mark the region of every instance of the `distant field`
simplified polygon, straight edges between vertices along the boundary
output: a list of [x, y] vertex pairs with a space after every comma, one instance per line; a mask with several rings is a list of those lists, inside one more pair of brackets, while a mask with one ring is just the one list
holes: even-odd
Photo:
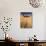
[[32, 16], [20, 16], [20, 27], [23, 28], [32, 28]]

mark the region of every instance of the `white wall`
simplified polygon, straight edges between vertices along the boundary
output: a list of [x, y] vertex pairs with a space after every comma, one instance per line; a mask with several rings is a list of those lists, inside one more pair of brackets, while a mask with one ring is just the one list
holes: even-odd
[[[36, 34], [38, 39], [40, 40], [44, 40], [45, 39], [45, 35], [46, 33], [45, 32], [46, 28], [45, 30], [46, 25], [45, 27], [45, 20], [46, 22], [45, 18], [46, 12], [45, 14], [46, 10], [46, 9], [41, 7], [42, 8], [32, 8], [30, 5], [28, 0], [0, 0], [0, 17], [6, 16], [7, 17], [12, 17], [13, 19], [12, 26], [9, 32], [8, 30], [8, 34], [9, 33], [18, 40], [26, 40], [30, 38], [28, 37], [32, 37], [35, 33]], [[28, 12], [28, 11], [33, 13], [33, 25], [32, 29], [21, 29], [20, 26], [20, 12]], [[1, 30], [0, 35], [3, 35], [1, 33], [3, 32]], [[0, 40], [1, 39], [4, 37], [0, 36]], [[45, 33], [45, 34], [44, 35], [44, 33]]]

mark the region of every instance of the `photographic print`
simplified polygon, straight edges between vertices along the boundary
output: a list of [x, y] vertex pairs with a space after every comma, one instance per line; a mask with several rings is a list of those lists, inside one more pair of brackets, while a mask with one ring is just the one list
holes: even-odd
[[32, 12], [21, 12], [20, 15], [20, 27], [23, 28], [32, 28]]

